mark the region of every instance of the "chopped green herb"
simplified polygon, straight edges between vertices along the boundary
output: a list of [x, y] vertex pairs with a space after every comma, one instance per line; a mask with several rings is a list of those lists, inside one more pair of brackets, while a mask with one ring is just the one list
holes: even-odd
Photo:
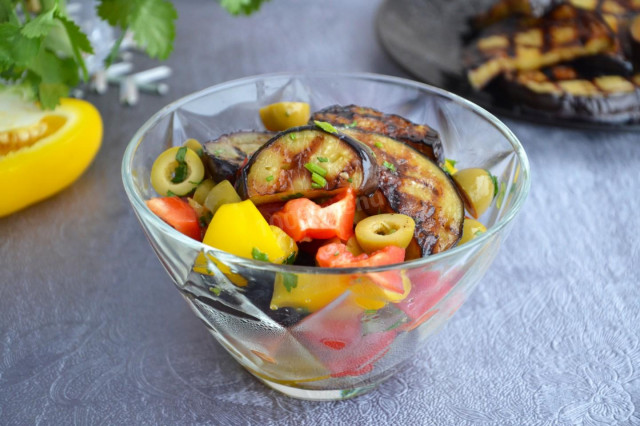
[[347, 125], [346, 126], [346, 127], [351, 128], [353, 128], [357, 126], [357, 122], [355, 119], [353, 122]]
[[311, 185], [311, 187], [315, 189], [319, 189], [323, 188], [323, 186], [316, 183], [317, 182], [312, 182]]
[[312, 181], [321, 186], [322, 187], [323, 187], [328, 184], [325, 178], [316, 173], [312, 173], [311, 178], [312, 176]]
[[338, 251], [336, 251], [333, 255], [337, 257], [338, 255], [339, 257], [340, 252]]
[[325, 177], [327, 174], [327, 170], [326, 170], [320, 166], [314, 163], [309, 162], [304, 165], [305, 168], [312, 173], [315, 173], [321, 176], [321, 177]]
[[183, 162], [178, 164], [178, 165], [174, 171], [174, 175], [172, 179], [171, 178], [171, 182], [176, 183], [180, 183], [184, 181], [187, 177], [188, 173], [188, 167], [186, 163]]
[[268, 176], [266, 178], [267, 183], [268, 182], [270, 182], [274, 180], [274, 176], [272, 175]]
[[394, 329], [398, 327], [406, 321], [404, 320], [406, 319], [402, 318], [399, 320], [384, 331], [389, 331]]
[[328, 162], [329, 160], [328, 158], [324, 157], [317, 157], [317, 160], [320, 162]]
[[167, 191], [167, 196], [170, 197], [175, 196], [177, 195], [170, 190]]
[[475, 232], [474, 235], [476, 237], [477, 237], [483, 234], [484, 232], [479, 230]]
[[297, 137], [295, 133], [291, 133], [290, 132], [289, 137], [292, 140], [296, 140], [296, 136]]
[[204, 155], [204, 150], [201, 148], [199, 148], [196, 152], [200, 158], [201, 157]]
[[268, 256], [267, 254], [260, 251], [257, 247], [253, 247], [252, 251], [252, 255], [253, 259], [267, 262], [269, 261]]
[[199, 223], [202, 228], [205, 228], [207, 225], [208, 224], [206, 218], [204, 216], [200, 216], [199, 219]]
[[494, 187], [494, 192], [493, 196], [494, 198], [497, 196], [499, 189], [497, 177], [493, 175], [488, 171], [487, 171], [493, 183]]
[[455, 167], [458, 161], [446, 158], [444, 163], [443, 166], [444, 171], [451, 175], [455, 174], [458, 171]]
[[296, 258], [296, 252], [293, 252], [285, 259], [284, 264], [288, 264], [290, 265], [294, 263]]
[[298, 192], [293, 194], [281, 197], [281, 200], [284, 201], [288, 201], [290, 200], [304, 197], [304, 194]]
[[351, 177], [346, 180], [350, 183], [354, 182], [353, 181], [353, 180]]
[[215, 287], [209, 287], [209, 291], [215, 295], [220, 297], [221, 291], [219, 288]]
[[383, 166], [387, 168], [389, 170], [393, 172], [396, 172], [396, 168], [395, 165], [387, 161], [384, 161], [383, 164]]
[[285, 288], [288, 292], [291, 292], [293, 288], [297, 288], [297, 282], [298, 278], [295, 274], [289, 273], [283, 273], [282, 275], [283, 279], [282, 282]]
[[175, 158], [178, 163], [184, 163], [185, 161], [185, 156], [187, 152], [187, 147], [180, 147], [177, 152]]
[[380, 142], [375, 142], [374, 146], [375, 145], [378, 148], [382, 148], [383, 146], [384, 145]]
[[364, 314], [368, 315], [372, 315], [377, 313], [379, 311], [375, 309], [368, 309], [364, 311]]
[[330, 123], [316, 120], [314, 120], [314, 124], [326, 132], [334, 134], [338, 133], [337, 129], [331, 124]]

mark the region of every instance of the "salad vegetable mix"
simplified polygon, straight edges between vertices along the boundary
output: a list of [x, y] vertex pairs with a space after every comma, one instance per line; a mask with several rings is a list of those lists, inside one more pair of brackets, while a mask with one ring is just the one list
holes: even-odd
[[[496, 178], [487, 170], [475, 168], [457, 170], [455, 161], [446, 158], [437, 132], [428, 126], [412, 123], [405, 118], [354, 105], [331, 107], [311, 114], [309, 105], [301, 102], [282, 102], [265, 106], [258, 112], [267, 130], [232, 133], [202, 144], [192, 138], [161, 153], [153, 164], [150, 183], [160, 196], [146, 201], [150, 210], [176, 230], [209, 246], [246, 258], [264, 262], [333, 268], [362, 268], [392, 265], [437, 253], [467, 242], [487, 230], [479, 220], [497, 196]], [[265, 284], [258, 291], [268, 294], [269, 303], [260, 305], [276, 321], [289, 328], [336, 377], [364, 374], [383, 355], [398, 332], [411, 330], [430, 317], [430, 310], [455, 284], [459, 277], [443, 277], [436, 271], [406, 271], [394, 270], [326, 276], [306, 273], [277, 272], [273, 286]], [[255, 292], [243, 277], [212, 258], [216, 266], [237, 286]], [[328, 323], [325, 307], [339, 303], [334, 312], [351, 312], [349, 321], [333, 317]], [[349, 333], [333, 336], [329, 322], [351, 323]], [[210, 274], [202, 253], [193, 270]], [[368, 330], [382, 316], [385, 330]], [[348, 289], [351, 295], [349, 303], [338, 298]], [[356, 348], [366, 340], [371, 353]], [[306, 326], [314, 323], [321, 324], [317, 330]]]

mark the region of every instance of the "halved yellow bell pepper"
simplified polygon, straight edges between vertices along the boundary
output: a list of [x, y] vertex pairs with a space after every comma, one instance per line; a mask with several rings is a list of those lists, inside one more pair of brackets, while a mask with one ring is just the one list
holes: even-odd
[[52, 111], [43, 111], [36, 105], [14, 95], [3, 92], [0, 96], [0, 195], [3, 199], [0, 203], [0, 217], [8, 215], [57, 193], [75, 181], [87, 168], [97, 153], [101, 144], [103, 128], [101, 118], [97, 110], [88, 102], [75, 99], [61, 99], [61, 105]]

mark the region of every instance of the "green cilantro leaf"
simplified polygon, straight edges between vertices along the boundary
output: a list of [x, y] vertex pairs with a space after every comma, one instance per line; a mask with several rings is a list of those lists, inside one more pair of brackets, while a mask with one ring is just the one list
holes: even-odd
[[297, 284], [298, 278], [295, 274], [289, 273], [283, 273], [282, 275], [283, 279], [282, 282], [286, 290], [290, 293], [292, 289], [297, 287]]
[[257, 247], [253, 247], [252, 251], [252, 255], [253, 259], [267, 262], [269, 261], [268, 256], [267, 254], [260, 251]]
[[496, 176], [492, 175], [491, 173], [487, 171], [493, 183], [494, 187], [494, 192], [493, 197], [495, 198], [497, 195], [499, 191], [498, 181]]
[[338, 133], [337, 129], [331, 124], [330, 123], [316, 120], [314, 120], [314, 124], [318, 127], [326, 132], [334, 134]]
[[69, 92], [69, 87], [62, 83], [40, 83], [38, 87], [39, 96], [41, 104], [44, 109], [53, 109], [59, 102], [59, 98], [67, 96]]
[[83, 58], [82, 53], [93, 54], [94, 52], [90, 42], [88, 38], [73, 21], [69, 20], [66, 16], [56, 12], [55, 17], [63, 26], [71, 43], [72, 50], [76, 63], [81, 67], [85, 82], [89, 77], [88, 72]]
[[396, 168], [394, 164], [384, 160], [383, 165], [385, 167], [392, 172], [395, 172], [396, 170]]
[[290, 264], [288, 265], [294, 264], [294, 263], [296, 259], [296, 252], [293, 252], [285, 259], [284, 264]]
[[216, 296], [220, 296], [221, 292], [221, 289], [217, 287], [209, 287], [209, 291], [212, 293]]
[[239, 14], [249, 15], [258, 10], [262, 4], [268, 0], [220, 0], [220, 3], [223, 8], [227, 10], [227, 12], [233, 15], [241, 15]]

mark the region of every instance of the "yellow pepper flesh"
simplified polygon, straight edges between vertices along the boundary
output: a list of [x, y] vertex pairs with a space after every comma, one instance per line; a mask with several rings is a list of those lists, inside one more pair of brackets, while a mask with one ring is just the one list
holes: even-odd
[[[0, 206], [0, 217], [8, 215], [55, 194], [70, 185], [86, 170], [97, 153], [101, 144], [103, 129], [101, 117], [97, 110], [88, 102], [75, 99], [62, 99], [59, 107], [52, 111], [42, 111], [40, 115], [30, 112], [32, 116], [47, 124], [49, 128], [33, 144], [10, 151], [0, 156], [0, 192], [2, 199]], [[12, 129], [0, 129], [0, 132], [5, 131]], [[38, 121], [30, 124], [36, 125]]]

